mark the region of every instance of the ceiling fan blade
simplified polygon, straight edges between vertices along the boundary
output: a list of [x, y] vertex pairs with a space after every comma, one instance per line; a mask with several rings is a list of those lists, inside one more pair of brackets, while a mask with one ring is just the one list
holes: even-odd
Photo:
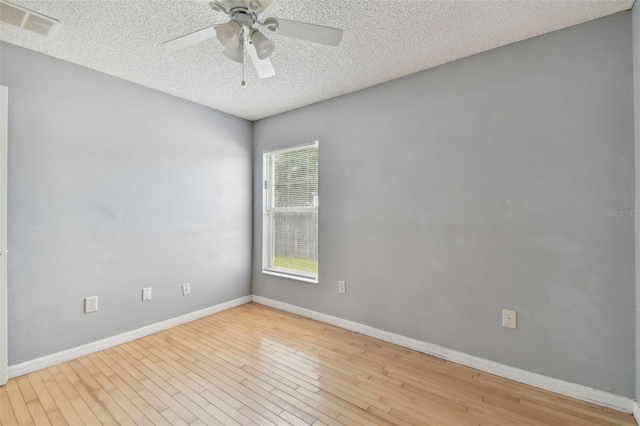
[[260, 60], [257, 55], [255, 47], [250, 43], [245, 43], [245, 47], [255, 67], [259, 77], [263, 79], [269, 78], [275, 76], [275, 71], [269, 59]]
[[[334, 46], [338, 46], [342, 39], [344, 33], [341, 29], [287, 20], [276, 18], [269, 18], [264, 22], [269, 31], [282, 36], [305, 40], [318, 43]], [[268, 25], [276, 21], [278, 25]]]
[[247, 3], [248, 9], [257, 14], [263, 13], [266, 9], [268, 7], [271, 5], [273, 0], [248, 0]]
[[175, 51], [182, 49], [186, 47], [216, 36], [216, 26], [212, 26], [191, 33], [171, 40], [161, 44], [165, 47]]

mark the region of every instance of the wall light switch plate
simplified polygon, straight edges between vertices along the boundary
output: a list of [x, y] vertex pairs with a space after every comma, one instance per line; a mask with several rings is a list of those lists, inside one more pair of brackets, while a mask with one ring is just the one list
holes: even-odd
[[98, 311], [98, 296], [91, 296], [93, 297], [88, 297], [84, 299], [84, 311], [85, 313], [89, 313]]
[[190, 293], [190, 285], [188, 282], [187, 284], [183, 284], [182, 287], [183, 296], [189, 295]]
[[346, 292], [346, 282], [344, 281], [338, 281], [338, 292], [341, 294], [345, 294]]
[[517, 327], [517, 316], [516, 311], [503, 309], [502, 312], [502, 326], [508, 328], [516, 329]]
[[143, 288], [142, 293], [142, 301], [147, 301], [151, 300], [152, 296], [152, 288], [150, 287], [148, 288]]

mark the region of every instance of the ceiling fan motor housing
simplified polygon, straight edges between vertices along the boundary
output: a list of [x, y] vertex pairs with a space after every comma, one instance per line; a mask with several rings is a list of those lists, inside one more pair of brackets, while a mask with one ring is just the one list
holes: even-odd
[[[231, 11], [234, 9], [240, 8], [245, 9], [252, 13], [259, 14], [265, 11], [265, 10], [272, 2], [272, 0], [218, 0], [208, 3], [213, 10], [224, 12]], [[222, 7], [225, 10], [221, 10]]]
[[241, 25], [250, 29], [253, 27], [257, 19], [255, 13], [248, 12], [245, 8], [239, 8], [231, 11], [232, 15], [232, 19], [239, 23]]

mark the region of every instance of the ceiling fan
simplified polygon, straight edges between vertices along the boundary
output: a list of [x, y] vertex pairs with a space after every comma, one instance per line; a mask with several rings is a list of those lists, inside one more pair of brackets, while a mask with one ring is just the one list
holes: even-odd
[[262, 27], [273, 34], [334, 46], [339, 45], [344, 32], [340, 29], [276, 18], [261, 19], [261, 15], [273, 0], [224, 0], [210, 1], [196, 0], [202, 3], [207, 3], [214, 11], [226, 14], [231, 19], [224, 24], [214, 25], [165, 42], [163, 46], [172, 50], [178, 50], [216, 36], [224, 48], [223, 54], [236, 62], [243, 63], [245, 48], [254, 65], [260, 78], [268, 78], [274, 76], [275, 72], [269, 58], [275, 48], [275, 43], [267, 38], [258, 28]]

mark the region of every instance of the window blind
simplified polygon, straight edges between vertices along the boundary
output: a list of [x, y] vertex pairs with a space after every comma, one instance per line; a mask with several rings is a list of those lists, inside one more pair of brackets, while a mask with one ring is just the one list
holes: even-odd
[[263, 238], [263, 271], [317, 282], [318, 268], [318, 142], [314, 144], [274, 151], [264, 152], [264, 167], [265, 171], [264, 192]]

